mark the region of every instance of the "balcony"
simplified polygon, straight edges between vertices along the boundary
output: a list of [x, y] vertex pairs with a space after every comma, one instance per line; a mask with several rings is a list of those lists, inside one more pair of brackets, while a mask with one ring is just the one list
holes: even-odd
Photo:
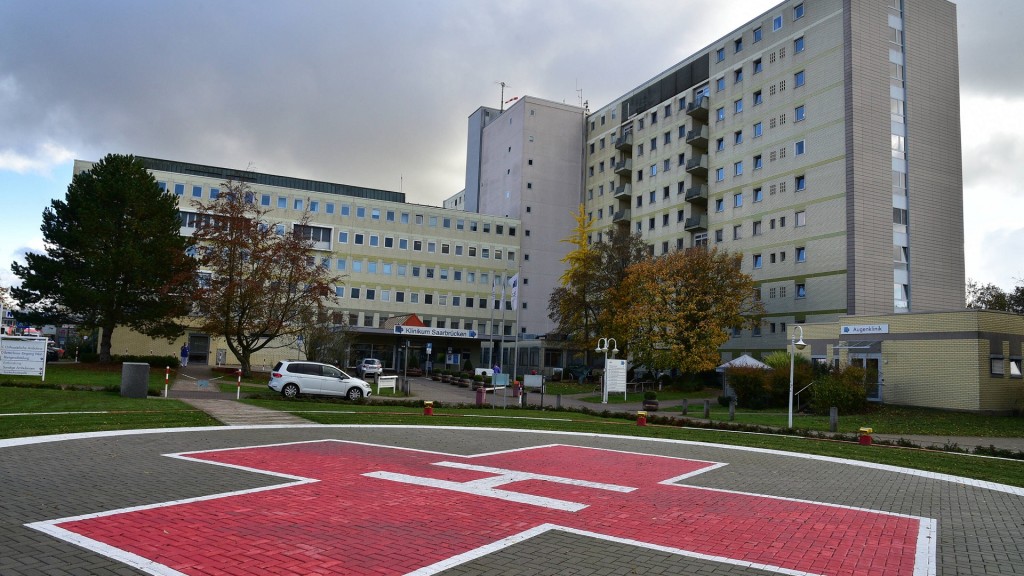
[[[631, 176], [633, 167], [632, 166], [632, 159], [623, 159], [615, 164], [614, 168], [614, 172], [618, 175], [627, 176]], [[706, 166], [705, 169], [706, 172]]]
[[617, 199], [626, 199], [628, 200], [631, 196], [631, 184], [627, 183], [623, 183], [616, 187], [614, 191], [613, 197]]
[[689, 131], [686, 136], [686, 143], [692, 146], [707, 149], [708, 141], [708, 134], [709, 130], [706, 125], [701, 125], [700, 127]]
[[706, 206], [708, 199], [708, 187], [705, 183], [700, 185], [692, 186], [686, 190], [684, 200], [696, 204], [701, 204]]
[[689, 231], [707, 231], [707, 215], [700, 215], [696, 216], [687, 217], [684, 223], [684, 230]]
[[689, 104], [686, 113], [690, 116], [705, 121], [707, 120], [709, 112], [709, 98], [706, 96], [702, 96], [701, 98]]
[[617, 150], [631, 154], [633, 145], [633, 136], [632, 132], [631, 132], [618, 137], [615, 141], [614, 146]]
[[706, 177], [708, 172], [708, 160], [707, 155], [701, 154], [687, 160], [686, 167], [686, 172], [696, 175]]
[[612, 218], [612, 222], [617, 224], [620, 223], [630, 223], [631, 213], [630, 209], [623, 209], [618, 211], [614, 214]]

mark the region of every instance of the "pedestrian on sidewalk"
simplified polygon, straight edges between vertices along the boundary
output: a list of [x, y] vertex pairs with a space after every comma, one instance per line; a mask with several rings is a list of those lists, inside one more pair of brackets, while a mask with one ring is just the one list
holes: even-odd
[[184, 343], [180, 350], [181, 362], [181, 367], [187, 367], [188, 363], [190, 351], [189, 347], [187, 343]]

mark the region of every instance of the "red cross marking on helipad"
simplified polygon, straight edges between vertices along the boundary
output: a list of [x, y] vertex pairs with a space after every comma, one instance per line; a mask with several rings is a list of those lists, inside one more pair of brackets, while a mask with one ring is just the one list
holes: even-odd
[[711, 560], [791, 574], [934, 574], [934, 520], [807, 501], [677, 485], [678, 480], [721, 466], [713, 462], [559, 445], [467, 457], [348, 442], [322, 441], [186, 454], [179, 457], [275, 474], [295, 480], [280, 486], [41, 523], [32, 526], [156, 574], [263, 574], [272, 573], [431, 574], [549, 530], [562, 530]]

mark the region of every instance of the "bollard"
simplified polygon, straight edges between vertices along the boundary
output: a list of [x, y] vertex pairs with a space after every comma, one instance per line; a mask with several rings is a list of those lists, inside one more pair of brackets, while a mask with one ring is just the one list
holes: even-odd
[[485, 402], [486, 390], [482, 384], [476, 389], [475, 394], [475, 402], [477, 407], [482, 407]]
[[838, 429], [838, 407], [830, 407], [829, 422], [829, 431], [832, 433], [836, 433]]
[[556, 402], [555, 406], [556, 410], [560, 410], [562, 406], [561, 401], [562, 394], [557, 394], [556, 397]]
[[688, 408], [689, 400], [684, 398], [683, 400], [682, 407], [682, 415], [687, 415], [688, 413]]
[[703, 418], [706, 419], [710, 419], [710, 400], [705, 398], [704, 403]]
[[[169, 385], [169, 381], [170, 367], [166, 365], [165, 372], [165, 378], [164, 397], [167, 398], [168, 396]], [[77, 363], [77, 358], [76, 361]]]
[[424, 416], [433, 416], [433, 401], [424, 401]]
[[735, 420], [735, 411], [736, 403], [735, 398], [731, 398], [729, 404], [729, 420], [730, 422]]
[[873, 429], [868, 427], [863, 427], [859, 429], [859, 444], [868, 446], [872, 444], [872, 437]]
[[646, 419], [647, 415], [647, 411], [638, 411], [637, 414], [637, 423], [636, 421], [637, 426], [647, 426], [647, 421]]

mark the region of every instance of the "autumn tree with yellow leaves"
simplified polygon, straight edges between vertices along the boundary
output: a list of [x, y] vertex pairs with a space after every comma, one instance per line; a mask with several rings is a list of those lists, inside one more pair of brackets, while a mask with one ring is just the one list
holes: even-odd
[[762, 303], [755, 296], [755, 284], [751, 277], [741, 272], [741, 255], [700, 247], [676, 251], [654, 258], [649, 258], [630, 267], [623, 281], [611, 290], [611, 297], [618, 305], [601, 319], [620, 343], [627, 342], [632, 363], [654, 370], [678, 369], [685, 373], [696, 373], [713, 369], [719, 362], [719, 347], [729, 339], [731, 329], [756, 324], [764, 312]]

